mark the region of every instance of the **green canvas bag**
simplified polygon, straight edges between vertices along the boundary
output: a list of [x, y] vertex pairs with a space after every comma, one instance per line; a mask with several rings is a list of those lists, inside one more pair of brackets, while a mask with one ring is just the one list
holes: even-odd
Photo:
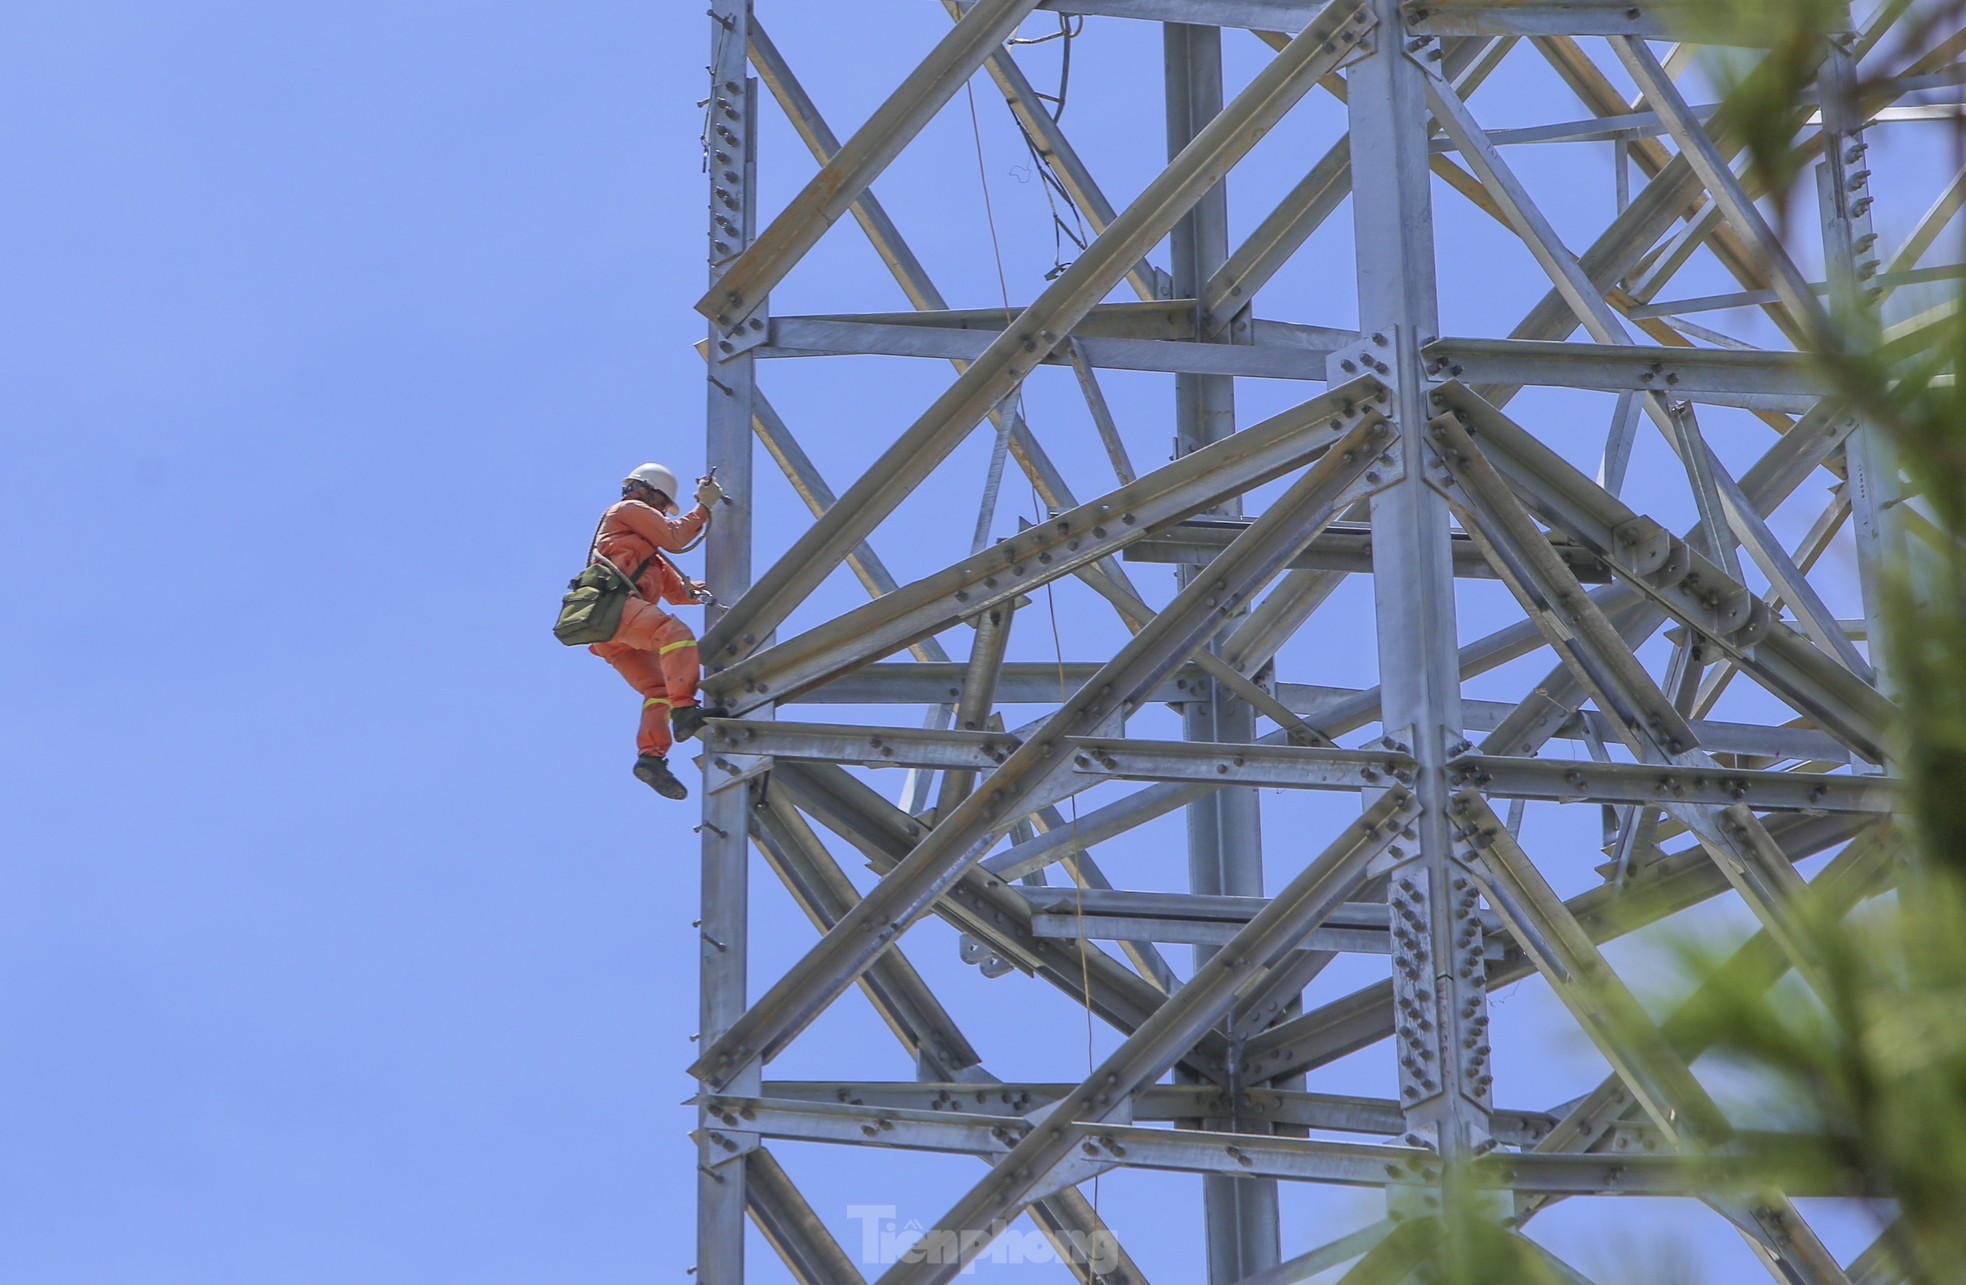
[[[618, 629], [628, 596], [640, 594], [635, 586], [648, 567], [658, 560], [669, 562], [658, 549], [629, 576], [598, 551], [598, 540], [605, 515], [590, 540], [589, 565], [569, 583], [569, 592], [563, 596], [561, 610], [552, 629], [555, 637], [569, 647], [610, 641]], [[707, 535], [711, 523], [706, 519], [704, 530], [683, 551], [694, 549]], [[705, 596], [697, 601], [712, 601]]]
[[553, 629], [554, 636], [567, 646], [578, 646], [609, 641], [617, 631], [627, 598], [634, 592], [631, 582], [610, 562], [602, 561], [587, 566], [570, 582]]
[[631, 577], [598, 551], [598, 541], [605, 518], [605, 513], [590, 539], [588, 564], [569, 584], [553, 629], [554, 636], [567, 646], [579, 646], [610, 641], [618, 629], [627, 598], [640, 593], [635, 584], [655, 558], [646, 559]]

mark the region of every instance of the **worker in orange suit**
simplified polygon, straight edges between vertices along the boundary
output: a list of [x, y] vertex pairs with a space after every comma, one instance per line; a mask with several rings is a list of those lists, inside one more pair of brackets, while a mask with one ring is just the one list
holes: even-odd
[[725, 715], [723, 708], [701, 709], [697, 694], [700, 666], [695, 635], [687, 624], [657, 605], [662, 602], [679, 605], [710, 600], [705, 584], [686, 578], [664, 554], [686, 551], [711, 520], [710, 507], [723, 497], [713, 476], [700, 480], [694, 494], [696, 504], [688, 513], [677, 516], [675, 473], [660, 464], [648, 463], [635, 468], [622, 482], [622, 498], [603, 515], [594, 542], [594, 552], [633, 580], [637, 592], [627, 599], [617, 631], [608, 641], [591, 645], [589, 650], [608, 661], [644, 699], [637, 741], [639, 754], [632, 773], [666, 799], [687, 799], [688, 790], [669, 768], [666, 756], [674, 741], [689, 740], [709, 718]]

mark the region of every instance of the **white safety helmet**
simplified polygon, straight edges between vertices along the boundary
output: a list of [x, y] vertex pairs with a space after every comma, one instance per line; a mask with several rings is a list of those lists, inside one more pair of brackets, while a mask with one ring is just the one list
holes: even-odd
[[678, 501], [678, 483], [675, 475], [669, 468], [657, 463], [650, 462], [638, 466], [626, 475], [624, 482], [640, 482], [660, 492], [672, 501]]

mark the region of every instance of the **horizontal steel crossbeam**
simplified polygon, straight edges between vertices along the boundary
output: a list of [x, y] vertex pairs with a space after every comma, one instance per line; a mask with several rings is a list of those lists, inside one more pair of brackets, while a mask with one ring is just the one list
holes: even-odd
[[[1247, 524], [1245, 520], [1209, 516], [1189, 519], [1172, 528], [1148, 535], [1122, 550], [1125, 561], [1205, 564]], [[1373, 538], [1368, 525], [1336, 523], [1302, 549], [1288, 565], [1294, 569], [1319, 569], [1363, 573], [1371, 572]], [[1611, 579], [1608, 565], [1593, 552], [1566, 541], [1553, 540], [1552, 549], [1582, 582], [1605, 583]], [[1493, 578], [1496, 574], [1469, 536], [1456, 532], [1452, 538], [1455, 576], [1468, 578]]]
[[[1458, 783], [1475, 785], [1489, 794], [1564, 802], [1746, 804], [1760, 810], [1887, 812], [1898, 803], [1896, 783], [1881, 777], [1651, 766], [1646, 764], [1569, 762], [1466, 753], [1450, 761], [1449, 774]], [[1280, 745], [1224, 745], [1205, 743], [1083, 738], [1071, 741], [1078, 771], [1138, 780], [1189, 780], [1286, 788], [1359, 789], [1382, 787], [1389, 780], [1408, 781], [1414, 765], [1406, 756], [1385, 751], [1324, 750]]]
[[[1070, 1131], [1075, 1142], [1064, 1151], [1111, 1165], [1179, 1172], [1213, 1173], [1368, 1187], [1438, 1184], [1441, 1159], [1431, 1151], [1410, 1146], [1351, 1143], [1204, 1130], [1170, 1130], [1134, 1124], [1094, 1123]], [[704, 1100], [712, 1116], [730, 1127], [770, 1139], [871, 1145], [905, 1150], [1006, 1156], [1041, 1132], [1028, 1116], [914, 1109], [774, 1097], [710, 1096]], [[1756, 1190], [1761, 1178], [1753, 1166], [1717, 1156], [1692, 1161], [1673, 1154], [1532, 1152], [1494, 1155], [1474, 1162], [1476, 1181], [1522, 1194], [1661, 1196]], [[1795, 1195], [1848, 1196], [1848, 1188], [1833, 1178], [1816, 1190], [1796, 1190]]]
[[1525, 384], [1663, 393], [1691, 400], [1706, 400], [1799, 414], [1809, 411], [1827, 390], [1802, 355], [1782, 352], [1447, 337], [1423, 348], [1431, 370], [1442, 378], [1474, 383]]
[[[1074, 331], [1067, 346], [1056, 348], [1036, 364], [1072, 366], [1073, 352], [1091, 368], [1321, 381], [1327, 380], [1326, 357], [1357, 340], [1353, 333], [1257, 320], [1247, 343], [1222, 344], [1175, 338], [1093, 337]], [[817, 317], [780, 317], [770, 320], [766, 342], [755, 351], [760, 358], [793, 358], [848, 355], [914, 357], [973, 362], [983, 356], [996, 334], [979, 329], [909, 322]]]
[[[1399, 1103], [1386, 1099], [1251, 1087], [1233, 1095], [1213, 1085], [1155, 1084], [1143, 1088], [1131, 1102], [1133, 1120], [1165, 1122], [1234, 1117], [1255, 1123], [1389, 1137], [1406, 1130]], [[1074, 1083], [801, 1081], [763, 1081], [761, 1096], [817, 1103], [845, 1103], [853, 1106], [993, 1116], [1033, 1117], [1078, 1086]], [[1497, 1139], [1512, 1145], [1532, 1145], [1544, 1139], [1557, 1120], [1547, 1113], [1504, 1109], [1496, 1111]]]
[[[1450, 761], [1452, 779], [1492, 795], [1573, 803], [1744, 804], [1761, 811], [1889, 813], [1899, 801], [1896, 781], [1877, 776], [1550, 760], [1470, 753]], [[1383, 750], [1324, 749], [1257, 743], [1235, 745], [1112, 738], [1066, 738], [1077, 774], [1124, 779], [1307, 789], [1364, 790], [1410, 780], [1413, 764], [1407, 756]], [[706, 739], [714, 749], [710, 766], [735, 776], [739, 770], [721, 757], [725, 753], [877, 767], [994, 769], [1024, 743], [1017, 735], [1003, 733], [731, 719], [714, 721]]]

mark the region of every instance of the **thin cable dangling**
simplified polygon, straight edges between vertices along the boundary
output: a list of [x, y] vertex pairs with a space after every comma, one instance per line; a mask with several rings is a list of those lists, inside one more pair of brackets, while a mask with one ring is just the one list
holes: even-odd
[[[1067, 859], [1074, 884], [1078, 951], [1081, 970], [1081, 991], [1086, 1023], [1086, 1067], [1088, 1077], [1096, 1067], [1094, 1017], [1090, 995], [1089, 954], [1083, 899], [1085, 880], [1078, 853], [1079, 813], [1075, 794], [1070, 800], [1072, 856]], [[1013, 321], [999, 236], [990, 199], [978, 117], [972, 87], [966, 84], [979, 179], [992, 245], [1006, 327]], [[1015, 393], [1015, 409], [1004, 410], [986, 498], [992, 502], [1000, 479], [1004, 451], [1009, 436], [1012, 413], [1023, 418], [1022, 384]], [[1070, 699], [1052, 582], [1044, 585], [1058, 676], [1060, 706]], [[1034, 482], [1030, 490], [1034, 525], [1042, 517], [1042, 502]], [[1100, 1176], [1094, 1175], [1092, 1205], [1095, 1219], [1099, 1212]], [[979, 531], [987, 518], [987, 512], [979, 521]]]

